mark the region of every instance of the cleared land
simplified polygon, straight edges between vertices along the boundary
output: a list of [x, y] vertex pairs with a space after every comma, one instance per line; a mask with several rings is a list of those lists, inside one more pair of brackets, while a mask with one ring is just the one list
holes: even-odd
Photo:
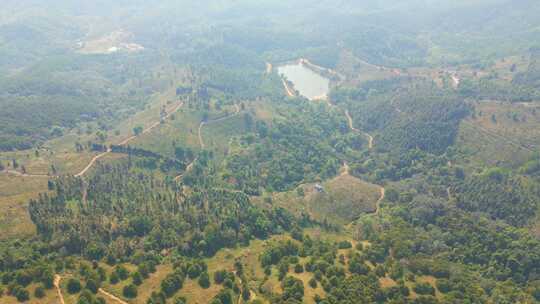
[[[296, 214], [308, 213], [313, 219], [320, 221], [327, 220], [335, 223], [346, 224], [356, 219], [361, 215], [367, 213], [374, 213], [376, 210], [376, 204], [380, 196], [380, 187], [376, 185], [368, 183], [347, 174], [343, 174], [322, 184], [322, 191], [316, 189], [316, 183], [305, 184], [300, 186], [295, 190], [287, 192], [277, 193], [272, 196], [272, 204], [285, 208]], [[262, 197], [253, 198], [254, 203], [264, 204]]]
[[463, 121], [460, 127], [457, 139], [457, 145], [463, 151], [471, 156], [471, 160], [491, 165], [509, 166], [516, 166], [522, 164], [540, 145], [540, 130], [537, 126], [540, 122], [540, 108], [533, 104], [514, 104], [491, 101], [486, 101], [475, 104], [475, 115]]

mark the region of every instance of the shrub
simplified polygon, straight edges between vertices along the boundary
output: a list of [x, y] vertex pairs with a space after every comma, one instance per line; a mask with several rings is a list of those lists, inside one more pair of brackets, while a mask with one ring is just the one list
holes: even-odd
[[317, 288], [317, 280], [315, 278], [311, 278], [308, 283], [310, 287], [314, 289]]
[[205, 289], [210, 287], [210, 283], [209, 276], [207, 272], [204, 272], [199, 276], [198, 283], [201, 287]]
[[190, 266], [187, 272], [190, 279], [194, 279], [198, 277], [199, 276], [201, 272], [201, 268], [199, 265], [195, 264]]
[[414, 286], [414, 290], [417, 294], [426, 295], [433, 295], [435, 294], [435, 290], [430, 284], [426, 283], [418, 283]]
[[68, 293], [73, 294], [80, 292], [81, 288], [81, 284], [79, 280], [72, 278], [68, 281], [67, 285], [67, 289]]
[[40, 299], [44, 297], [45, 295], [45, 291], [44, 287], [40, 286], [39, 286], [35, 289], [34, 294], [35, 297]]
[[227, 275], [227, 272], [224, 270], [219, 270], [214, 273], [214, 282], [217, 284], [222, 284], [225, 279]]
[[146, 303], [149, 304], [166, 304], [166, 296], [161, 292], [152, 292], [150, 297], [147, 301]]
[[138, 293], [137, 290], [137, 286], [133, 284], [128, 284], [130, 285], [126, 285], [123, 289], [123, 295], [127, 298], [131, 298], [129, 299], [136, 298]]
[[302, 273], [304, 272], [304, 268], [302, 264], [296, 264], [294, 267], [294, 272], [297, 273]]
[[171, 297], [177, 291], [182, 288], [183, 284], [184, 277], [182, 273], [174, 272], [176, 273], [169, 274], [161, 283], [161, 290], [166, 297]]
[[386, 269], [382, 265], [378, 265], [375, 269], [375, 274], [379, 277], [384, 277], [386, 273]]
[[16, 282], [24, 287], [28, 286], [32, 281], [32, 277], [31, 274], [25, 271], [18, 271], [15, 278], [16, 280]]
[[342, 241], [338, 243], [338, 248], [341, 249], [348, 249], [352, 248], [352, 246], [351, 242], [347, 241]]
[[137, 285], [138, 286], [142, 284], [143, 278], [141, 274], [137, 271], [132, 274], [132, 278], [133, 284]]
[[231, 293], [231, 290], [227, 289], [223, 289], [215, 296], [211, 303], [231, 304], [233, 303], [233, 297]]
[[175, 298], [174, 302], [172, 303], [177, 304], [186, 304], [187, 302], [186, 298], [184, 297], [180, 297], [182, 296]]
[[130, 273], [129, 272], [124, 266], [120, 265], [116, 267], [114, 272], [117, 274], [119, 279], [123, 281], [124, 280], [126, 280], [129, 276]]
[[79, 297], [78, 304], [92, 304], [96, 302], [96, 300], [92, 292], [87, 289], [84, 289], [81, 293]]
[[24, 302], [29, 300], [30, 296], [29, 297], [29, 293], [26, 289], [22, 288], [18, 288], [16, 291], [16, 293], [14, 294], [16, 298], [19, 302]]
[[119, 278], [117, 273], [116, 272], [112, 272], [109, 278], [109, 282], [114, 285], [118, 283], [119, 282]]
[[438, 279], [436, 283], [436, 286], [439, 291], [443, 293], [446, 293], [452, 290], [452, 288], [449, 280], [445, 279]]
[[229, 279], [231, 278], [226, 278], [223, 283], [223, 286], [230, 289], [231, 287], [232, 289], [234, 284], [233, 280]]
[[92, 292], [93, 294], [97, 294], [99, 288], [99, 284], [93, 279], [89, 279], [86, 283], [86, 284], [85, 288]]

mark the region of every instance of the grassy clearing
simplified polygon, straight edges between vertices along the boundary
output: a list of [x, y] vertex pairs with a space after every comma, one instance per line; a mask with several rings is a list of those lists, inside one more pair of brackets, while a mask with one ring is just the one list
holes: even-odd
[[230, 143], [233, 137], [238, 136], [246, 132], [247, 128], [243, 114], [239, 114], [232, 117], [215, 123], [211, 123], [204, 126], [201, 132], [206, 148], [213, 151], [215, 156], [219, 159], [225, 156], [229, 153], [229, 149]]
[[[343, 174], [322, 184], [324, 191], [320, 192], [315, 189], [315, 184], [311, 183], [302, 185], [292, 191], [274, 194], [272, 198], [272, 204], [282, 207], [296, 214], [308, 213], [313, 218], [319, 221], [328, 220], [334, 223], [343, 224], [349, 223], [364, 213], [373, 213], [376, 209], [376, 203], [380, 195], [380, 191], [377, 185], [370, 184], [347, 174]], [[253, 198], [254, 203], [264, 204], [261, 198]]]
[[35, 227], [31, 221], [27, 209], [27, 205], [30, 199], [37, 197], [39, 193], [47, 191], [47, 178], [37, 178], [0, 175], [0, 209], [4, 211], [0, 215], [0, 238], [6, 238], [14, 236], [27, 236], [35, 234]]
[[131, 142], [130, 145], [145, 149], [169, 156], [173, 156], [174, 151], [173, 144], [174, 143], [181, 146], [185, 146], [197, 150], [199, 149], [198, 133], [198, 129], [200, 122], [202, 119], [202, 112], [181, 108], [174, 116], [174, 120], [172, 119], [163, 124], [149, 133], [143, 135]]
[[517, 143], [530, 148], [540, 145], [540, 105], [533, 103], [513, 104], [490, 101], [488, 102], [481, 102], [476, 105], [476, 118], [470, 121], [474, 124], [494, 133], [510, 139]]
[[340, 59], [336, 69], [340, 73], [346, 76], [346, 81], [344, 84], [348, 86], [357, 86], [367, 81], [387, 79], [398, 76], [390, 69], [383, 69], [365, 62], [356, 57], [349, 51], [343, 51], [340, 56]]
[[471, 156], [471, 160], [491, 165], [515, 167], [527, 159], [533, 151], [540, 146], [540, 108], [532, 104], [511, 104], [496, 102], [481, 102], [475, 105], [475, 117], [463, 121], [460, 127], [457, 139], [457, 145], [462, 151]]
[[[34, 292], [37, 287], [41, 285], [38, 284], [31, 284], [25, 289], [29, 291], [31, 300], [24, 302], [26, 304], [55, 304], [60, 302], [57, 296], [56, 290], [54, 289], [45, 290], [45, 295], [43, 298], [39, 299], [34, 296]], [[5, 304], [21, 304], [15, 297], [6, 295], [0, 297], [0, 303]]]

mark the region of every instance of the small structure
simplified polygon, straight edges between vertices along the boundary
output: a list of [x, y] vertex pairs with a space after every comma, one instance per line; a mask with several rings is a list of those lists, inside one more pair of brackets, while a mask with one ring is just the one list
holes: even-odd
[[317, 183], [315, 186], [315, 190], [320, 193], [324, 192], [324, 189], [322, 185]]

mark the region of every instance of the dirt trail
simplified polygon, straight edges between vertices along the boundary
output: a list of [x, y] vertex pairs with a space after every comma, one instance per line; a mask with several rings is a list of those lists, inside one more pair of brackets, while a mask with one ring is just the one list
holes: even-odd
[[455, 74], [454, 73], [451, 77], [453, 82], [453, 88], [456, 89], [458, 88], [461, 81], [461, 79]]
[[365, 135], [368, 139], [368, 147], [369, 149], [373, 149], [373, 141], [374, 141], [373, 137], [369, 134], [358, 129], [354, 128], [353, 123], [352, 117], [350, 115], [348, 110], [346, 110], [345, 113], [346, 117], [348, 121], [349, 127], [352, 131], [359, 132]]
[[64, 298], [60, 287], [60, 282], [62, 278], [60, 275], [56, 274], [54, 277], [54, 281], [53, 284], [57, 292], [60, 303], [61, 304], [65, 304]]
[[271, 74], [273, 69], [273, 65], [271, 63], [267, 62], [266, 63], [266, 74]]
[[92, 159], [86, 167], [81, 171], [75, 175], [75, 177], [79, 177], [84, 175], [95, 163], [98, 160], [111, 152], [111, 149], [109, 148], [108, 147], [107, 151], [101, 153], [92, 158]]
[[307, 66], [313, 70], [317, 70], [315, 71], [320, 74], [325, 73], [327, 73], [333, 76], [336, 76], [342, 79], [346, 77], [342, 75], [336, 71], [332, 69], [323, 67], [315, 64], [305, 58], [301, 58], [299, 61], [301, 65], [302, 64]]
[[106, 296], [110, 299], [118, 303], [123, 304], [130, 304], [125, 301], [108, 292], [101, 288], [97, 291], [102, 294]]
[[198, 133], [199, 144], [201, 149], [205, 149], [205, 145], [202, 136], [202, 129], [204, 125], [210, 124], [222, 121], [228, 119], [237, 115], [240, 113], [240, 107], [236, 104], [233, 106], [235, 107], [235, 111], [233, 114], [212, 120], [206, 121], [202, 121], [199, 126]]
[[198, 139], [200, 148], [203, 149], [205, 148], [205, 145], [202, 136], [202, 129], [205, 124], [205, 122], [201, 122], [198, 129]]
[[[359, 132], [365, 134], [369, 139], [369, 149], [373, 149], [373, 137], [367, 133], [361, 131], [355, 128], [354, 128], [352, 119], [348, 111], [346, 109], [345, 114], [349, 123], [349, 127], [352, 131], [357, 132]], [[384, 187], [379, 185], [380, 189], [380, 196], [376, 203], [376, 211], [372, 214], [376, 216], [379, 214], [380, 210], [380, 205], [383, 200], [384, 200], [385, 196], [385, 189]], [[344, 162], [344, 171], [341, 175], [349, 174], [350, 170], [350, 168], [346, 162]]]
[[286, 81], [284, 80], [286, 79], [282, 79], [282, 82], [287, 94], [287, 96], [292, 97], [296, 96], [295, 95], [289, 87]]
[[385, 188], [381, 186], [380, 189], [380, 197], [377, 201], [376, 204], [376, 211], [374, 213], [375, 216], [379, 214], [380, 209], [380, 205], [383, 200], [384, 200], [385, 196]]
[[127, 138], [120, 142], [118, 145], [122, 146], [127, 144], [131, 141], [142, 135], [146, 134], [152, 131], [152, 130], [160, 125], [162, 120], [165, 120], [169, 118], [181, 108], [184, 104], [185, 103], [181, 102], [164, 116], [160, 118], [160, 121], [155, 122], [150, 126], [145, 129], [138, 135], [134, 135]]
[[[127, 138], [121, 141], [118, 145], [122, 146], [127, 144], [141, 135], [148, 133], [161, 124], [161, 121], [170, 118], [170, 116], [177, 112], [185, 103], [181, 102], [164, 116], [165, 117], [160, 118], [160, 121], [154, 123], [150, 126], [145, 129], [138, 135], [134, 135]], [[97, 161], [101, 158], [112, 152], [109, 147], [107, 150], [93, 157], [90, 161], [85, 168], [84, 168], [78, 173], [73, 176], [80, 177], [86, 174], [90, 168], [92, 168]], [[57, 177], [59, 176], [51, 175], [29, 174], [23, 173], [13, 170], [5, 170], [0, 172], [1, 173], [11, 174], [23, 177], [37, 177], [46, 178]]]
[[390, 71], [394, 70], [394, 69], [383, 66], [376, 65], [368, 62], [359, 58], [357, 58], [358, 62], [360, 62], [360, 63], [368, 66], [378, 70], [381, 71]]
[[[198, 135], [199, 145], [201, 149], [204, 149], [205, 147], [204, 141], [202, 135], [202, 129], [205, 125], [225, 120], [226, 119], [233, 117], [239, 114], [241, 110], [239, 105], [234, 103], [235, 111], [233, 114], [227, 116], [212, 120], [208, 121], [202, 121], [199, 125], [198, 131]], [[192, 168], [194, 164], [197, 159], [194, 159], [186, 168], [186, 170], [181, 174], [175, 177], [175, 181], [179, 181], [183, 177], [185, 173], [190, 171]]]
[[340, 171], [342, 171], [340, 175], [341, 176], [351, 175], [350, 174], [350, 168], [347, 162], [344, 162], [343, 165], [343, 169]]
[[40, 174], [30, 174], [22, 173], [18, 171], [14, 170], [2, 170], [4, 171], [0, 171], [0, 173], [10, 174], [13, 175], [21, 177], [34, 177], [47, 178], [51, 177], [50, 175]]
[[175, 177], [175, 181], [177, 182], [181, 179], [182, 179], [185, 174], [191, 170], [196, 160], [195, 158], [186, 168], [186, 170], [181, 174]]

